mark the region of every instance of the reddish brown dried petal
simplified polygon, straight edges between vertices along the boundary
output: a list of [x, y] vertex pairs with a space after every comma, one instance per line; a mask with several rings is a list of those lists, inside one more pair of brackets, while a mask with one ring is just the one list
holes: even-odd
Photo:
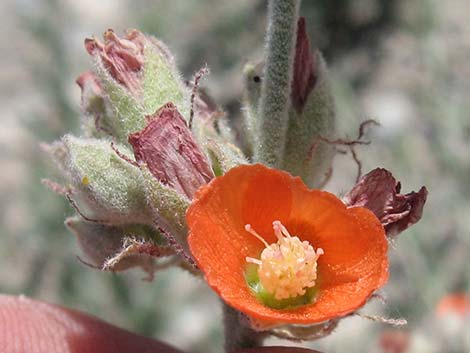
[[309, 95], [316, 83], [315, 62], [314, 57], [311, 51], [309, 39], [306, 30], [305, 18], [301, 17], [298, 21], [297, 38], [296, 43], [294, 63], [292, 86], [291, 98], [293, 106], [299, 114], [301, 113]]
[[104, 44], [96, 39], [85, 39], [85, 47], [89, 54], [93, 56], [99, 56], [104, 66], [108, 72], [114, 79], [134, 93], [138, 93], [141, 87], [140, 76], [144, 61], [144, 49], [146, 42], [145, 36], [140, 32], [136, 30], [131, 30], [126, 33], [125, 38], [120, 38], [110, 29], [104, 33]]
[[388, 237], [397, 235], [420, 220], [422, 215], [423, 209], [427, 196], [427, 190], [424, 186], [417, 192], [411, 192], [404, 195], [400, 193], [401, 184], [393, 176], [390, 172], [384, 169], [378, 168], [362, 177], [349, 193], [345, 195], [343, 200], [347, 206], [351, 207], [360, 206], [365, 207], [372, 211], [381, 222], [385, 229]]
[[153, 115], [147, 117], [148, 125], [142, 131], [129, 135], [129, 142], [133, 147], [136, 160], [145, 163], [151, 172], [160, 182], [173, 188], [190, 199], [199, 187], [209, 182], [214, 176], [208, 161], [196, 143], [184, 120], [172, 103], [168, 103]]

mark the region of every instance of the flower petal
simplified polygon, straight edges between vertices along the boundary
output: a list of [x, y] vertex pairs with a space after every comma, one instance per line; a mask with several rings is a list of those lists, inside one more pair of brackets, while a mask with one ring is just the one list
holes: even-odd
[[[187, 220], [190, 231], [188, 240], [191, 252], [211, 287], [230, 305], [266, 326], [286, 323], [311, 324], [347, 315], [363, 305], [374, 291], [384, 284], [388, 276], [387, 243], [383, 228], [377, 218], [368, 210], [361, 208], [347, 209], [345, 205], [331, 193], [308, 189], [299, 178], [295, 178], [287, 173], [259, 165], [245, 166], [232, 169], [222, 177], [216, 178], [198, 192], [187, 213]], [[319, 259], [319, 294], [314, 303], [293, 309], [277, 310], [268, 307], [259, 302], [247, 286], [244, 276], [246, 265], [245, 256], [258, 256], [264, 244], [244, 230], [244, 225], [248, 223], [269, 243], [276, 242], [272, 227], [273, 220], [280, 220], [291, 233], [311, 242], [314, 247], [322, 247], [326, 253]]]
[[125, 38], [119, 38], [112, 29], [105, 31], [104, 38], [105, 42], [103, 43], [96, 39], [85, 39], [85, 45], [86, 49], [90, 55], [100, 57], [105, 67], [114, 79], [126, 87], [132, 92], [138, 92], [141, 88], [140, 78], [141, 72], [144, 62], [144, 49], [146, 41], [145, 36], [137, 30], [129, 30], [126, 34]]

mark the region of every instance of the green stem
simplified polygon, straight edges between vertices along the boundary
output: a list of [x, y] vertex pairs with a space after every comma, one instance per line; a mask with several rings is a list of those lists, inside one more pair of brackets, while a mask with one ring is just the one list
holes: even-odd
[[239, 312], [224, 303], [223, 306], [224, 323], [225, 335], [225, 350], [227, 353], [249, 348], [253, 348], [261, 346], [265, 335], [263, 333], [257, 332], [246, 326], [240, 323], [239, 316]]
[[[259, 114], [256, 129], [257, 140], [254, 147], [254, 160], [274, 167], [281, 167], [284, 152], [288, 120], [288, 111], [290, 103], [291, 86], [295, 48], [298, 14], [301, 0], [270, 0], [269, 7], [266, 50], [266, 61], [264, 69], [260, 100]], [[239, 312], [225, 304], [223, 306], [225, 334], [225, 352], [231, 352], [243, 349], [260, 347], [266, 334], [255, 331], [239, 322]]]
[[288, 110], [290, 103], [290, 98], [296, 36], [297, 24], [300, 0], [270, 0], [269, 5], [266, 51], [266, 61], [263, 74], [263, 80], [261, 92], [258, 131], [257, 130], [258, 140], [255, 146], [255, 161], [280, 168], [285, 146], [286, 133], [288, 125]]

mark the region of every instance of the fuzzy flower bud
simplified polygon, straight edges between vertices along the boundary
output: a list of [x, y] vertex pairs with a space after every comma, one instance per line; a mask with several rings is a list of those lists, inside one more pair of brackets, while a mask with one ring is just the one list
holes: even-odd
[[[71, 190], [68, 196], [83, 215], [91, 219], [95, 219], [101, 222], [117, 224], [134, 223], [152, 223], [145, 199], [145, 190], [139, 169], [131, 165], [117, 155], [110, 145], [109, 141], [96, 139], [83, 139], [67, 135], [54, 144], [51, 152], [56, 159], [64, 167]], [[132, 154], [125, 146], [117, 145], [122, 154]]]
[[284, 138], [278, 138], [280, 126], [275, 126], [270, 130], [265, 131], [261, 125], [261, 95], [265, 82], [263, 63], [246, 65], [244, 71], [244, 110], [248, 147], [253, 150], [256, 159], [257, 151], [263, 149], [260, 136], [264, 135], [271, 145], [282, 145], [281, 155], [276, 155], [276, 160], [280, 161], [280, 167], [294, 175], [299, 176], [311, 187], [318, 187], [323, 184], [330, 171], [332, 160], [335, 153], [334, 146], [323, 141], [332, 137], [335, 131], [335, 111], [334, 102], [329, 82], [327, 68], [322, 56], [318, 50], [312, 51], [306, 30], [305, 19], [300, 17], [297, 24], [296, 39], [292, 63], [293, 68], [291, 83], [285, 94], [289, 96], [287, 114], [287, 130]]
[[[105, 95], [106, 104], [111, 108], [111, 113], [101, 117], [100, 123], [107, 127], [109, 134], [116, 138], [118, 142], [126, 143], [128, 135], [144, 128], [146, 124], [145, 116], [153, 113], [168, 101], [173, 102], [182, 113], [185, 119], [189, 120], [189, 93], [176, 69], [172, 55], [163, 43], [136, 30], [128, 30], [122, 39], [112, 30], [107, 30], [104, 35], [104, 43], [95, 38], [85, 40], [85, 48], [94, 60], [98, 86], [102, 88]], [[82, 95], [86, 96], [86, 86], [82, 85]]]
[[319, 51], [311, 51], [304, 18], [300, 18], [298, 23], [293, 75], [291, 90], [291, 106], [289, 112], [289, 125], [287, 133], [283, 168], [294, 175], [299, 176], [311, 187], [317, 187], [322, 184], [329, 171], [334, 154], [334, 146], [319, 141], [312, 154], [312, 147], [319, 137], [330, 138], [335, 132], [335, 115], [334, 102], [330, 87], [326, 65]]

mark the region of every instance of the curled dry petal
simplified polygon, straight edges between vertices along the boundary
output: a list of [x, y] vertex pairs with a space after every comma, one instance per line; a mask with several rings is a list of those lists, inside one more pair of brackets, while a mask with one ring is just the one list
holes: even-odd
[[108, 72], [114, 79], [134, 93], [139, 92], [141, 87], [140, 77], [142, 68], [144, 63], [144, 51], [146, 40], [145, 36], [140, 32], [136, 30], [128, 30], [124, 38], [120, 38], [110, 29], [104, 33], [104, 44], [97, 39], [86, 38], [85, 43], [85, 47], [89, 54], [95, 57], [99, 56], [104, 66]]
[[309, 95], [316, 83], [315, 61], [314, 56], [311, 51], [308, 35], [306, 29], [305, 18], [301, 17], [298, 21], [297, 38], [296, 43], [293, 75], [291, 97], [292, 103], [297, 112], [301, 113]]
[[173, 188], [190, 199], [199, 187], [209, 182], [214, 176], [207, 159], [196, 143], [183, 118], [172, 103], [168, 103], [153, 115], [147, 117], [149, 123], [142, 131], [129, 135], [129, 142], [133, 147], [136, 160], [145, 163], [150, 171], [160, 182]]
[[400, 194], [401, 183], [397, 181], [390, 172], [384, 169], [377, 168], [362, 177], [349, 193], [346, 194], [343, 200], [347, 206], [351, 207], [360, 206], [365, 207], [372, 211], [382, 223], [389, 237], [397, 235], [420, 220], [422, 215], [423, 209], [427, 196], [427, 190], [424, 186], [417, 192], [411, 192], [407, 194]]

